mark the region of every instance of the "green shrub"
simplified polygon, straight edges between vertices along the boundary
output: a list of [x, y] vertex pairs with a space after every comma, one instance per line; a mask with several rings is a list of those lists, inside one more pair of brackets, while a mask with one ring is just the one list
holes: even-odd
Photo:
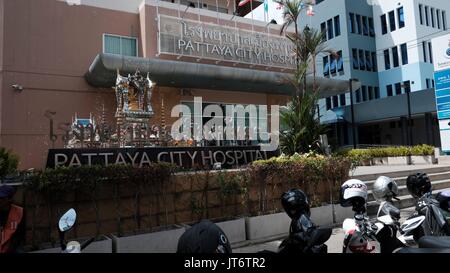
[[350, 149], [338, 151], [336, 154], [337, 155], [348, 157], [357, 165], [363, 165], [363, 162], [373, 159], [373, 158], [388, 157], [411, 156], [409, 155], [420, 156], [426, 156], [434, 154], [434, 147], [429, 145], [419, 145], [411, 147], [404, 146], [381, 148], [357, 149]]
[[10, 151], [5, 149], [6, 148], [1, 147], [0, 150], [0, 179], [4, 178], [7, 175], [12, 173], [16, 171], [18, 166], [19, 160], [18, 156], [14, 154]]

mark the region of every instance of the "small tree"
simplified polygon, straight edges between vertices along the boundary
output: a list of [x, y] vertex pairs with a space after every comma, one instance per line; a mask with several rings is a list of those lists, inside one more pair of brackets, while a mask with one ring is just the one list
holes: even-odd
[[[282, 129], [280, 135], [280, 140], [281, 148], [283, 152], [291, 155], [296, 152], [301, 153], [312, 151], [321, 152], [319, 141], [320, 135], [325, 133], [325, 127], [320, 124], [319, 116], [316, 113], [316, 107], [318, 100], [318, 93], [319, 87], [316, 82], [316, 58], [318, 54], [325, 52], [334, 54], [331, 50], [327, 49], [324, 45], [323, 33], [306, 26], [301, 32], [298, 29], [298, 22], [300, 13], [304, 5], [302, 0], [284, 0], [282, 1], [275, 1], [284, 6], [284, 13], [285, 22], [282, 28], [282, 33], [290, 25], [294, 22], [295, 28], [295, 33], [286, 33], [287, 38], [294, 44], [294, 52], [297, 61], [296, 70], [291, 82], [294, 85], [296, 92], [288, 106], [280, 113], [280, 120]], [[306, 76], [310, 62], [312, 62], [314, 79], [312, 90], [308, 90]]]

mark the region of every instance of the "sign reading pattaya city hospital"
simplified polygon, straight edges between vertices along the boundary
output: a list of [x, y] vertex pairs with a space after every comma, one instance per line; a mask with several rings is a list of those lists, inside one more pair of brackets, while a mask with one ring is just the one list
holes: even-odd
[[244, 30], [237, 27], [230, 27], [214, 24], [177, 18], [161, 15], [159, 15], [159, 53], [193, 57], [250, 64], [284, 68], [295, 68], [295, 61], [292, 44], [286, 37], [271, 35], [267, 33]]
[[434, 65], [435, 91], [437, 114], [439, 122], [440, 134], [442, 150], [445, 152], [450, 152], [450, 35], [445, 35], [431, 40], [432, 41]]

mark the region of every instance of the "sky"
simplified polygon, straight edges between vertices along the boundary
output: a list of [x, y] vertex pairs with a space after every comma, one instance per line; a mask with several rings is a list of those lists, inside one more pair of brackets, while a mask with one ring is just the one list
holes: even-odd
[[[269, 22], [273, 19], [275, 19], [279, 25], [283, 23], [282, 13], [282, 9], [278, 10], [275, 8], [279, 5], [272, 1], [273, 0], [268, 0], [269, 5], [268, 14], [269, 19], [268, 20], [266, 19], [267, 22]], [[263, 4], [261, 5], [251, 13], [246, 16], [244, 17], [250, 18], [252, 17], [252, 13], [253, 13], [253, 17], [254, 19], [264, 21], [264, 6]]]

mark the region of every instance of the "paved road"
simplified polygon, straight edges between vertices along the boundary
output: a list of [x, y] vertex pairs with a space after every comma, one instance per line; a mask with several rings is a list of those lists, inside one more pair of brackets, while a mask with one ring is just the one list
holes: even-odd
[[[276, 252], [278, 247], [282, 240], [269, 241], [271, 242], [255, 244], [233, 249], [233, 253], [255, 253], [259, 251], [266, 250], [272, 251]], [[334, 228], [332, 234], [331, 238], [325, 243], [328, 247], [328, 253], [342, 253], [342, 244], [344, 236], [342, 228]], [[401, 223], [414, 211], [414, 206], [409, 208], [403, 209], [401, 211]]]

